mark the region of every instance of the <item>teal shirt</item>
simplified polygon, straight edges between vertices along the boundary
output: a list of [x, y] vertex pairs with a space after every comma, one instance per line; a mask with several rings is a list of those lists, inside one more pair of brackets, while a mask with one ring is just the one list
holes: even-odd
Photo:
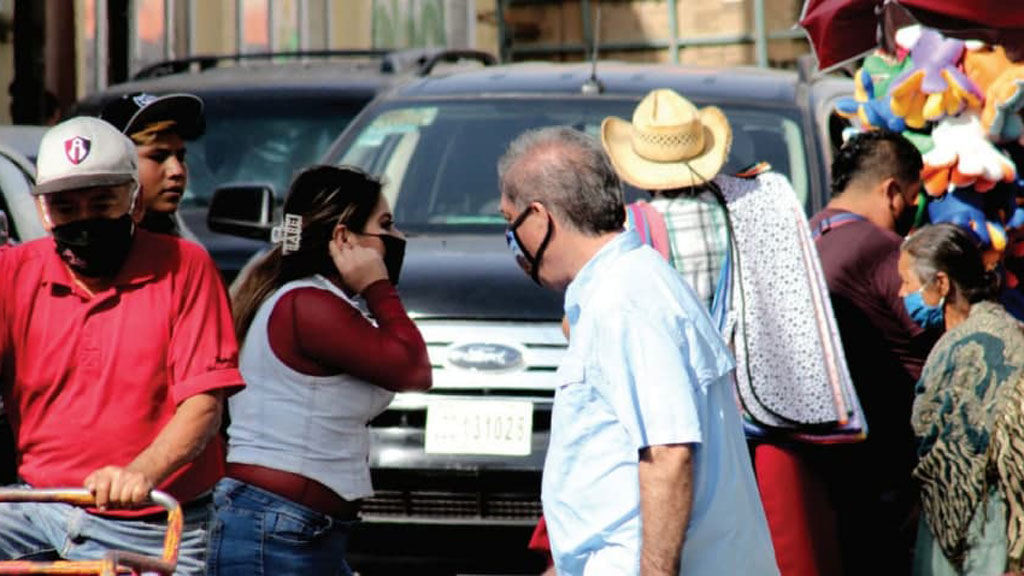
[[694, 448], [693, 506], [681, 560], [681, 573], [689, 575], [778, 575], [769, 534], [732, 391], [733, 358], [696, 295], [654, 250], [642, 245], [637, 234], [631, 230], [616, 237], [593, 257], [567, 288], [564, 307], [571, 326], [570, 347], [558, 371], [550, 441], [543, 479], [543, 503], [557, 569], [561, 575], [638, 574], [641, 530], [638, 464], [639, 450], [652, 445], [686, 443]]

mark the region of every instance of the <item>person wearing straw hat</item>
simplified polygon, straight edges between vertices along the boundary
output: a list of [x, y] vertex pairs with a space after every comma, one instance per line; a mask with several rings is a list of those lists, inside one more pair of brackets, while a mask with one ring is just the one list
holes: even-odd
[[150, 233], [137, 226], [141, 215], [136, 151], [132, 142], [109, 123], [93, 117], [77, 117], [48, 129], [40, 144], [35, 196], [43, 224], [51, 236], [0, 250], [0, 388], [18, 448], [18, 478], [32, 488], [87, 487], [94, 495], [97, 508], [86, 511], [63, 504], [0, 503], [0, 560], [100, 560], [111, 548], [160, 557], [166, 520], [160, 507], [146, 506], [151, 489], [165, 490], [183, 504], [184, 522], [176, 574], [203, 575], [213, 487], [224, 471], [224, 445], [218, 433], [225, 396], [244, 387], [237, 365], [238, 350], [225, 290], [213, 261], [201, 246], [176, 237]]
[[568, 350], [556, 373], [557, 387], [542, 485], [542, 499], [556, 570], [560, 575], [776, 575], [778, 571], [731, 388], [734, 360], [703, 306], [677, 273], [655, 252], [644, 246], [635, 230], [623, 231], [625, 215], [621, 182], [597, 141], [568, 126], [528, 131], [514, 140], [498, 165], [502, 213], [508, 224], [505, 237], [519, 265], [537, 284], [565, 292], [565, 309], [571, 336]]
[[662, 215], [667, 234], [669, 260], [697, 293], [710, 310], [717, 280], [728, 246], [724, 205], [710, 191], [702, 189], [702, 185], [718, 176], [727, 161], [732, 141], [732, 131], [728, 120], [719, 108], [711, 106], [699, 110], [683, 97], [671, 90], [662, 89], [650, 92], [636, 108], [631, 122], [613, 117], [606, 118], [601, 129], [602, 143], [620, 177], [637, 188], [654, 192], [650, 205]]
[[[737, 356], [736, 389], [744, 411], [744, 425], [749, 437], [761, 438], [754, 447], [755, 470], [780, 570], [785, 576], [835, 573], [838, 564], [834, 528], [825, 484], [785, 447], [787, 443], [855, 442], [863, 439], [863, 429], [854, 427], [817, 438], [806, 432], [842, 420], [840, 408], [829, 399], [837, 386], [852, 392], [852, 383], [841, 353], [842, 346], [824, 284], [824, 277], [811, 244], [807, 220], [786, 177], [766, 171], [763, 163], [735, 177], [722, 174], [732, 143], [732, 130], [724, 113], [715, 106], [700, 108], [673, 90], [661, 89], [648, 93], [635, 109], [631, 121], [613, 117], [606, 118], [601, 127], [602, 144], [621, 179], [651, 194], [652, 200], [628, 206], [630, 224], [659, 251], [695, 290]], [[780, 418], [780, 408], [792, 417]]]

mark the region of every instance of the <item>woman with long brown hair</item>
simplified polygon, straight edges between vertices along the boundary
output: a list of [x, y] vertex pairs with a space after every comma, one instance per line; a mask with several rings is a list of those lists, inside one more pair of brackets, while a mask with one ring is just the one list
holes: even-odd
[[[379, 181], [355, 169], [319, 166], [302, 171], [294, 180], [284, 206], [284, 223], [273, 232], [277, 245], [258, 262], [232, 293], [236, 333], [243, 344], [239, 364], [248, 389], [231, 398], [227, 476], [217, 485], [214, 495], [216, 514], [211, 536], [208, 570], [210, 575], [293, 574], [351, 574], [344, 557], [348, 534], [357, 517], [359, 500], [372, 494], [368, 463], [369, 447], [368, 422], [385, 409], [396, 391], [429, 389], [431, 382], [431, 368], [422, 336], [407, 315], [395, 291], [406, 242], [397, 229]], [[356, 299], [361, 299], [371, 316], [364, 316]]]

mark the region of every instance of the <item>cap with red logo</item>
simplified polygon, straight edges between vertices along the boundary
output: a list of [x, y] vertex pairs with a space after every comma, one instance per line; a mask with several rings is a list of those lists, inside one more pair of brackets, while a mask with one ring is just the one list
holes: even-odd
[[138, 181], [137, 155], [135, 147], [131, 140], [106, 121], [91, 117], [76, 117], [61, 123], [48, 130], [41, 141], [37, 161], [37, 176], [33, 194], [40, 195], [75, 189], [117, 185]]

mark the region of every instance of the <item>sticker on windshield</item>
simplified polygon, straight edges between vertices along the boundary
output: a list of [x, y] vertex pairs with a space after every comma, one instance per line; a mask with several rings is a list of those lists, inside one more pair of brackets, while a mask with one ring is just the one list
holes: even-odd
[[385, 112], [373, 120], [371, 124], [361, 133], [356, 142], [356, 146], [368, 146], [373, 147], [380, 146], [388, 136], [415, 133], [422, 127], [431, 125], [437, 117], [438, 107], [418, 107], [392, 110]]

